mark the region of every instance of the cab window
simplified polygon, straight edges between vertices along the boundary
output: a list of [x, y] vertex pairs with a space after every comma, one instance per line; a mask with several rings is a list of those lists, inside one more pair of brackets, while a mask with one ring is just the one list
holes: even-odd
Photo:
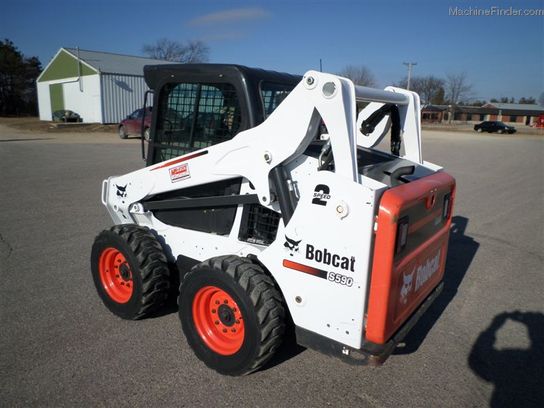
[[228, 83], [208, 84], [181, 83], [166, 85], [161, 92], [159, 112], [153, 150], [153, 163], [159, 162], [229, 140], [237, 134], [240, 129], [241, 121], [240, 103], [233, 85]]
[[290, 93], [294, 87], [294, 85], [282, 84], [267, 82], [262, 82], [260, 85], [260, 90], [263, 106], [264, 120], [268, 117]]

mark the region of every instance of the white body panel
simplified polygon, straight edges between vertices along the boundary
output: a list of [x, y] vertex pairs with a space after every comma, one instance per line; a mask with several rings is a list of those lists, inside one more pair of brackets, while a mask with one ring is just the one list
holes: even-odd
[[[295, 323], [301, 327], [355, 348], [360, 348], [363, 339], [364, 315], [370, 277], [374, 222], [381, 194], [388, 188], [385, 184], [360, 175], [357, 168], [357, 145], [371, 147], [379, 143], [386, 126], [385, 119], [370, 138], [359, 133], [356, 115], [356, 102], [366, 91], [344, 78], [309, 70], [301, 82], [262, 124], [239, 134], [231, 140], [187, 155], [190, 159], [175, 159], [121, 176], [108, 179], [104, 182], [102, 199], [115, 223], [135, 223], [153, 228], [164, 242], [171, 260], [183, 255], [199, 260], [227, 254], [247, 255], [256, 254], [278, 283]], [[280, 163], [286, 167], [298, 196], [297, 206], [287, 226], [281, 222], [274, 242], [269, 247], [238, 241], [238, 233], [243, 205], [239, 205], [233, 228], [229, 235], [221, 236], [165, 225], [144, 209], [139, 201], [156, 194], [236, 177], [244, 178], [240, 194], [257, 194], [261, 205], [279, 212], [279, 207], [270, 191], [269, 172]], [[419, 117], [419, 98], [412, 92], [389, 88], [393, 92], [404, 96], [376, 90], [377, 98], [384, 101], [393, 96], [404, 103], [401, 113], [405, 158], [425, 166], [421, 156], [421, 139]], [[317, 171], [318, 159], [302, 155], [314, 136], [322, 118], [326, 124], [335, 160], [335, 172]], [[322, 184], [329, 188], [325, 204], [313, 205], [314, 194]], [[293, 262], [326, 273], [321, 277], [293, 269]], [[181, 164], [186, 164], [183, 179], [173, 179], [169, 172]], [[299, 243], [291, 248], [287, 247], [287, 238]], [[439, 167], [429, 164], [428, 168], [434, 171]], [[369, 112], [362, 111], [359, 121]]]

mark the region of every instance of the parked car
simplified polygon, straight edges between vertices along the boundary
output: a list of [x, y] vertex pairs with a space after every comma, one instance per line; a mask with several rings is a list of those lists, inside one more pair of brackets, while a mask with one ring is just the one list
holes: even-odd
[[515, 127], [506, 125], [502, 122], [498, 121], [485, 121], [481, 123], [474, 125], [474, 130], [478, 132], [490, 132], [488, 133], [496, 132], [500, 134], [505, 133], [514, 134], [516, 131]]
[[58, 110], [52, 113], [52, 120], [55, 122], [82, 122], [82, 119], [79, 114], [70, 110]]
[[[133, 135], [140, 136], [141, 132], [142, 117], [144, 116], [144, 109], [137, 109], [120, 122], [118, 129], [120, 139], [126, 139], [129, 135]], [[146, 108], [146, 112], [144, 120], [144, 137], [146, 141], [149, 141], [150, 136], [151, 114], [152, 109], [149, 107]]]

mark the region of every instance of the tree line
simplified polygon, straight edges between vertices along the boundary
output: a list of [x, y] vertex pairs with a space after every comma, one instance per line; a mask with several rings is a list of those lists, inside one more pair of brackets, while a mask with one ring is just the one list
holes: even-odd
[[[470, 82], [466, 72], [448, 74], [443, 78], [432, 75], [420, 76], [412, 76], [410, 80], [410, 89], [420, 95], [422, 104], [445, 105], [456, 105], [479, 106], [489, 103], [485, 100], [473, 99], [473, 86]], [[338, 73], [341, 76], [351, 79], [355, 84], [363, 86], [376, 86], [377, 82], [370, 69], [365, 66], [348, 65]], [[515, 98], [502, 97], [500, 98], [491, 98], [489, 102], [493, 103], [516, 103]], [[532, 97], [522, 97], [516, 101], [520, 104], [533, 104], [537, 103], [536, 99]], [[392, 85], [402, 88], [407, 88], [408, 82], [407, 77]], [[539, 104], [544, 105], [544, 92], [539, 99]]]
[[37, 100], [36, 80], [42, 70], [41, 63], [37, 57], [26, 57], [8, 38], [0, 42], [0, 115], [5, 116], [11, 116], [36, 115], [38, 107]]

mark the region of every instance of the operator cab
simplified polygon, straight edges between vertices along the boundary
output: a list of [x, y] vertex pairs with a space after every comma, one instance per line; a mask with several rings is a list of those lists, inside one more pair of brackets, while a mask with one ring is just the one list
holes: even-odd
[[[273, 112], [301, 80], [300, 76], [237, 65], [221, 64], [174, 64], [170, 65], [153, 65], [144, 67], [144, 76], [148, 85], [154, 92], [154, 106], [159, 107], [153, 110], [151, 138], [147, 158], [148, 166], [229, 140], [240, 132], [258, 126]], [[396, 105], [384, 105], [362, 123], [361, 131], [366, 134], [372, 131], [383, 119], [392, 121], [390, 153], [361, 147], [357, 147], [357, 160], [359, 173], [392, 187], [430, 175], [432, 171], [399, 157], [401, 147], [400, 120]], [[326, 123], [321, 122], [314, 140], [308, 147], [304, 155], [320, 159], [318, 169], [334, 171], [334, 160], [330, 146], [326, 140], [321, 140], [321, 135], [327, 133]]]
[[153, 111], [151, 140], [147, 158], [147, 166], [160, 162], [229, 140], [240, 132], [256, 126], [266, 119], [300, 81], [302, 77], [293, 75], [235, 65], [217, 64], [175, 64], [171, 65], [153, 65], [144, 67], [144, 76], [148, 85], [154, 92], [154, 106], [158, 107]]

